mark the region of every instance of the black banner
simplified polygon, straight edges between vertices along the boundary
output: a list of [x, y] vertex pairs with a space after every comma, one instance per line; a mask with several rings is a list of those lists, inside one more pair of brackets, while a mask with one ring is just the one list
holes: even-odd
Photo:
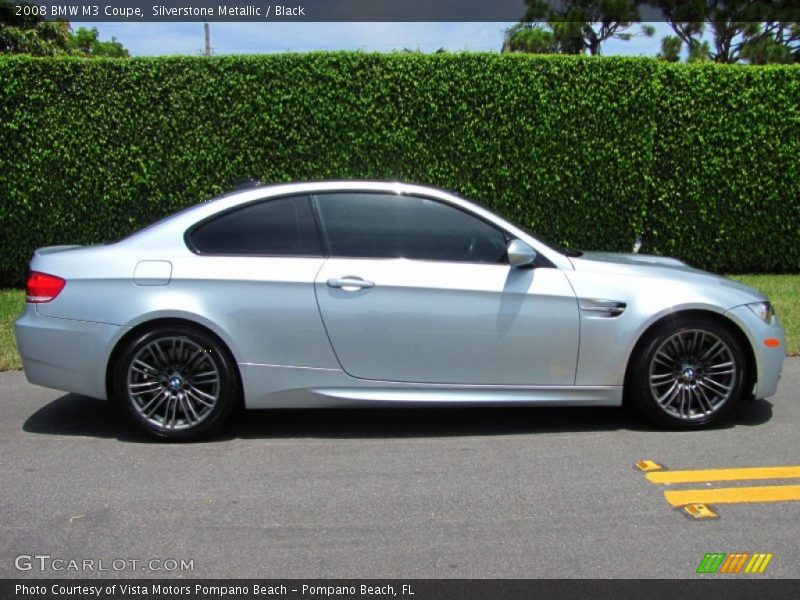
[[[215, 22], [233, 21], [396, 22], [500, 22], [519, 21], [527, 14], [526, 0], [283, 0], [276, 2], [268, 0], [110, 0], [106, 2], [91, 0], [0, 0], [11, 5], [16, 16], [40, 16], [50, 20], [63, 19], [72, 22], [97, 22], [101, 21], [132, 22], [204, 21]], [[798, 7], [796, 0], [764, 0], [749, 2], [743, 10], [739, 4], [731, 18], [738, 21], [797, 20]], [[636, 0], [630, 0], [630, 6], [625, 8], [624, 15], [614, 20], [652, 22], [665, 21], [665, 15], [655, 2], [650, 4]], [[568, 16], [569, 3], [559, 0], [549, 0], [544, 10]], [[708, 0], [719, 10], [725, 10], [725, 0]], [[554, 20], [551, 15], [541, 15], [533, 19]], [[692, 20], [687, 16], [683, 20]]]
[[609, 600], [646, 597], [650, 600], [685, 598], [702, 598], [706, 600], [731, 600], [740, 598], [793, 599], [798, 598], [798, 583], [794, 580], [763, 580], [713, 577], [693, 580], [449, 580], [184, 580], [0, 580], [0, 600], [63, 600], [168, 598], [222, 600], [281, 598], [300, 600], [336, 599], [359, 600], [376, 600], [382, 598], [401, 598], [405, 600], [458, 600], [510, 599]]

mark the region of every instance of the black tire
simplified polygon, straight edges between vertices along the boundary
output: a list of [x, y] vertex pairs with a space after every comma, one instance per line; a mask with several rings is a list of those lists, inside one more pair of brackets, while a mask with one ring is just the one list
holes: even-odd
[[668, 429], [691, 430], [707, 427], [724, 418], [745, 395], [746, 382], [750, 381], [745, 354], [738, 339], [727, 327], [715, 320], [698, 316], [687, 316], [660, 327], [647, 335], [632, 358], [625, 389], [627, 399], [649, 420]]
[[200, 329], [187, 325], [176, 324], [149, 330], [131, 339], [122, 350], [116, 361], [112, 375], [113, 396], [122, 406], [129, 417], [149, 434], [164, 440], [190, 440], [209, 433], [226, 421], [238, 403], [239, 389], [238, 373], [229, 351], [212, 336]]

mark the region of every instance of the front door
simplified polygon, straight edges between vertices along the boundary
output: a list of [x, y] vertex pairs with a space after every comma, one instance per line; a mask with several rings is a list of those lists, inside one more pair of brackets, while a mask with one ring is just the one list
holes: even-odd
[[564, 273], [553, 267], [511, 269], [506, 259], [507, 236], [495, 226], [456, 207], [426, 198], [360, 192], [323, 194], [314, 198], [330, 256], [316, 277], [315, 292], [326, 330], [341, 367], [352, 377], [379, 381], [487, 385], [573, 385], [578, 349], [579, 306]]

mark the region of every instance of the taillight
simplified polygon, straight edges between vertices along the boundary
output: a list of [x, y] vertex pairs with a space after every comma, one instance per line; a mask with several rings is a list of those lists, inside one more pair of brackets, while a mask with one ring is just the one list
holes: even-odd
[[42, 303], [51, 301], [56, 298], [65, 286], [66, 281], [59, 277], [39, 272], [31, 271], [28, 275], [26, 289], [27, 289], [26, 302], [31, 303]]

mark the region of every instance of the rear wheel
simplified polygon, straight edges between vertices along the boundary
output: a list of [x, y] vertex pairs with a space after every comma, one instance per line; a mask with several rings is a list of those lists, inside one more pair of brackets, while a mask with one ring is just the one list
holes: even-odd
[[642, 350], [634, 359], [628, 385], [634, 403], [645, 416], [658, 424], [677, 429], [695, 429], [710, 425], [728, 413], [743, 396], [744, 387], [748, 377], [746, 360], [739, 342], [722, 324], [710, 319], [699, 317], [687, 317], [653, 332], [642, 346]]
[[208, 432], [226, 420], [236, 404], [238, 389], [237, 373], [227, 350], [204, 331], [190, 326], [176, 325], [147, 332], [131, 340], [121, 353], [115, 367], [113, 377], [114, 395], [123, 405], [133, 420], [151, 434], [164, 439], [187, 440]]

